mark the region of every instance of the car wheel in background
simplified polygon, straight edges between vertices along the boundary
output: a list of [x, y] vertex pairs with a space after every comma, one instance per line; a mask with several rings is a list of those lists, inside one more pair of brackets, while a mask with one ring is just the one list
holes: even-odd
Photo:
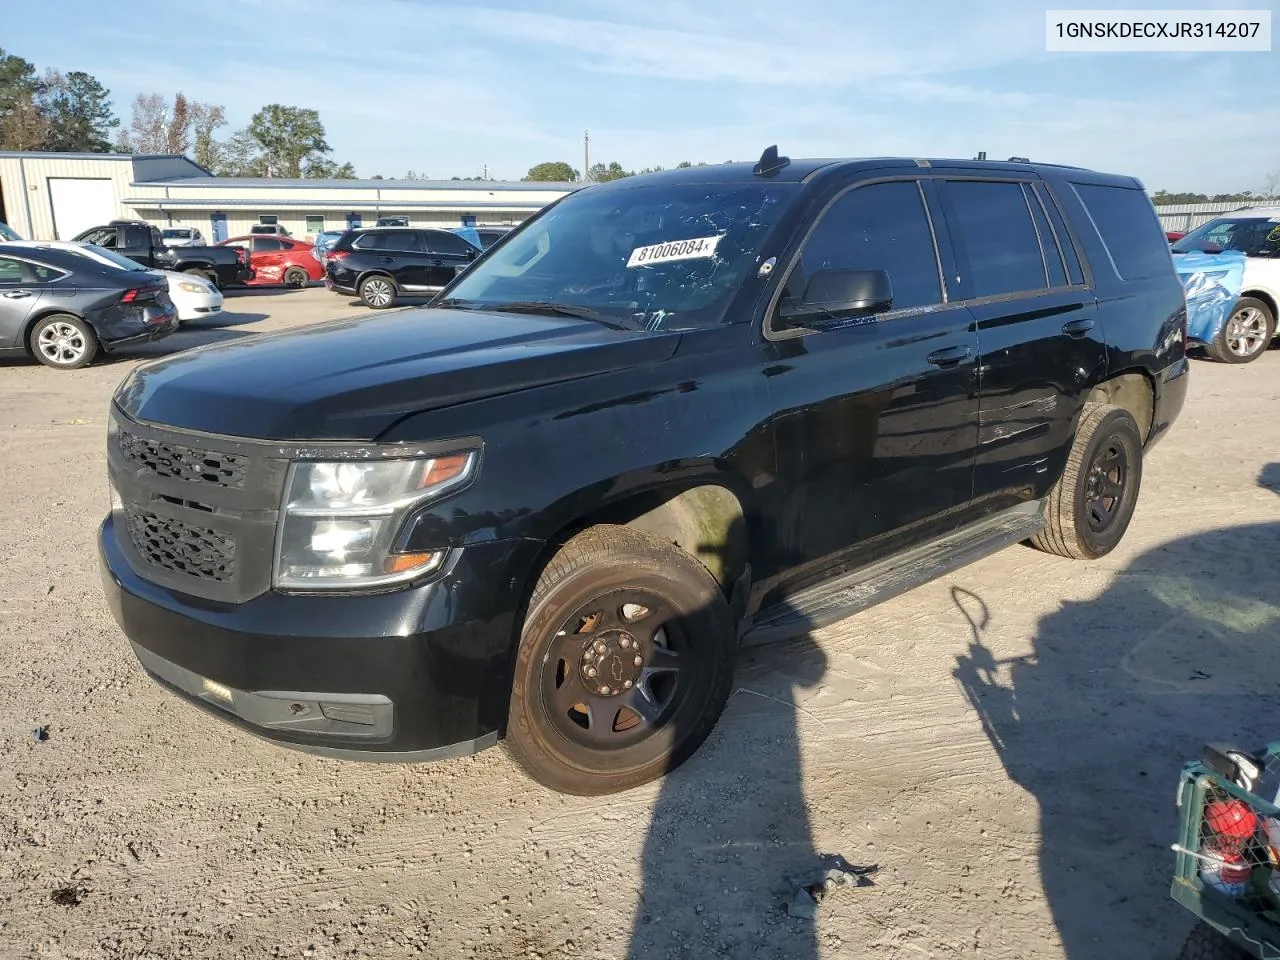
[[1087, 404], [1082, 411], [1064, 472], [1050, 492], [1045, 508], [1045, 528], [1031, 540], [1033, 545], [1046, 552], [1074, 559], [1096, 559], [1109, 553], [1120, 541], [1128, 527], [1138, 498], [1142, 473], [1142, 434], [1133, 416], [1125, 409], [1110, 404]]
[[391, 306], [395, 303], [396, 291], [395, 283], [391, 278], [383, 275], [374, 275], [365, 278], [359, 285], [358, 292], [360, 299], [368, 306], [375, 309], [383, 309]]
[[1227, 322], [1215, 338], [1206, 347], [1206, 353], [1220, 362], [1238, 364], [1251, 362], [1263, 354], [1269, 346], [1276, 332], [1276, 319], [1265, 302], [1251, 297], [1244, 297], [1239, 300]]
[[285, 285], [296, 288], [303, 288], [309, 285], [310, 280], [308, 274], [302, 268], [292, 267], [285, 272], [283, 279]]
[[59, 369], [77, 369], [88, 365], [95, 358], [99, 345], [96, 335], [88, 324], [78, 318], [68, 314], [54, 314], [39, 320], [31, 330], [29, 345], [36, 358], [45, 365]]
[[199, 268], [191, 267], [181, 271], [185, 274], [200, 278], [214, 285], [215, 288], [219, 287], [216, 276], [210, 272]]

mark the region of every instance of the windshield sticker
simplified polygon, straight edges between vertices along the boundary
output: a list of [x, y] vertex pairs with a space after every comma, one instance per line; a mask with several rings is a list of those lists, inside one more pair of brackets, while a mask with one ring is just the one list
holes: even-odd
[[707, 259], [713, 256], [723, 235], [670, 242], [666, 242], [637, 248], [633, 250], [626, 264], [628, 268], [653, 264], [692, 259]]

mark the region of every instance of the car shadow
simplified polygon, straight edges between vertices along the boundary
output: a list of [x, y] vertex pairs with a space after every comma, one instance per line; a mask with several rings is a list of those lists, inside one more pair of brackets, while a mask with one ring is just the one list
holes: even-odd
[[[973, 641], [954, 669], [1010, 779], [1034, 796], [1040, 812], [1039, 868], [1043, 890], [1067, 959], [1088, 960], [1103, 957], [1172, 957], [1192, 923], [1169, 899], [1174, 863], [1169, 847], [1178, 834], [1173, 800], [1181, 765], [1202, 755], [1204, 742], [1219, 740], [1252, 744], [1277, 739], [1273, 719], [1280, 711], [1280, 608], [1273, 586], [1280, 577], [1280, 522], [1237, 526], [1193, 535], [1157, 546], [1133, 560], [1095, 601], [1067, 603], [1039, 623], [1032, 654], [1001, 659], [987, 646], [987, 634], [1001, 617], [976, 594], [954, 587], [953, 601], [970, 626]], [[1280, 490], [1280, 463], [1264, 468], [1258, 485]]]

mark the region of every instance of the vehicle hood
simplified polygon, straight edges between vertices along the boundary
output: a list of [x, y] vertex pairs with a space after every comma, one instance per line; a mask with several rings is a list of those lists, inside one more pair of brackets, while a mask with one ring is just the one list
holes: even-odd
[[139, 366], [115, 393], [118, 406], [133, 419], [212, 433], [277, 440], [372, 440], [404, 416], [492, 396], [665, 360], [671, 356], [680, 339], [676, 333], [621, 331], [579, 319], [427, 308], [365, 316], [200, 347]]

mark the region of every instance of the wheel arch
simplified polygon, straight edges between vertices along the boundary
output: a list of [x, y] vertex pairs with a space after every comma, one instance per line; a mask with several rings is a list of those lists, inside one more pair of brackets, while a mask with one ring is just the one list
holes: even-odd
[[1258, 288], [1251, 288], [1242, 291], [1240, 297], [1259, 300], [1267, 306], [1274, 320], [1280, 321], [1280, 310], [1278, 310], [1278, 302], [1276, 296], [1269, 291]]
[[87, 325], [97, 339], [101, 342], [101, 336], [96, 326], [85, 316], [73, 310], [62, 307], [49, 306], [35, 310], [23, 325], [21, 344], [28, 357], [35, 357], [30, 342], [31, 335], [38, 323], [51, 316], [58, 315], [70, 316]]
[[1133, 416], [1142, 433], [1144, 444], [1150, 436], [1154, 424], [1155, 404], [1155, 381], [1150, 371], [1136, 367], [1114, 373], [1094, 386], [1086, 398], [1086, 403], [1105, 403], [1114, 405], [1126, 410]]

